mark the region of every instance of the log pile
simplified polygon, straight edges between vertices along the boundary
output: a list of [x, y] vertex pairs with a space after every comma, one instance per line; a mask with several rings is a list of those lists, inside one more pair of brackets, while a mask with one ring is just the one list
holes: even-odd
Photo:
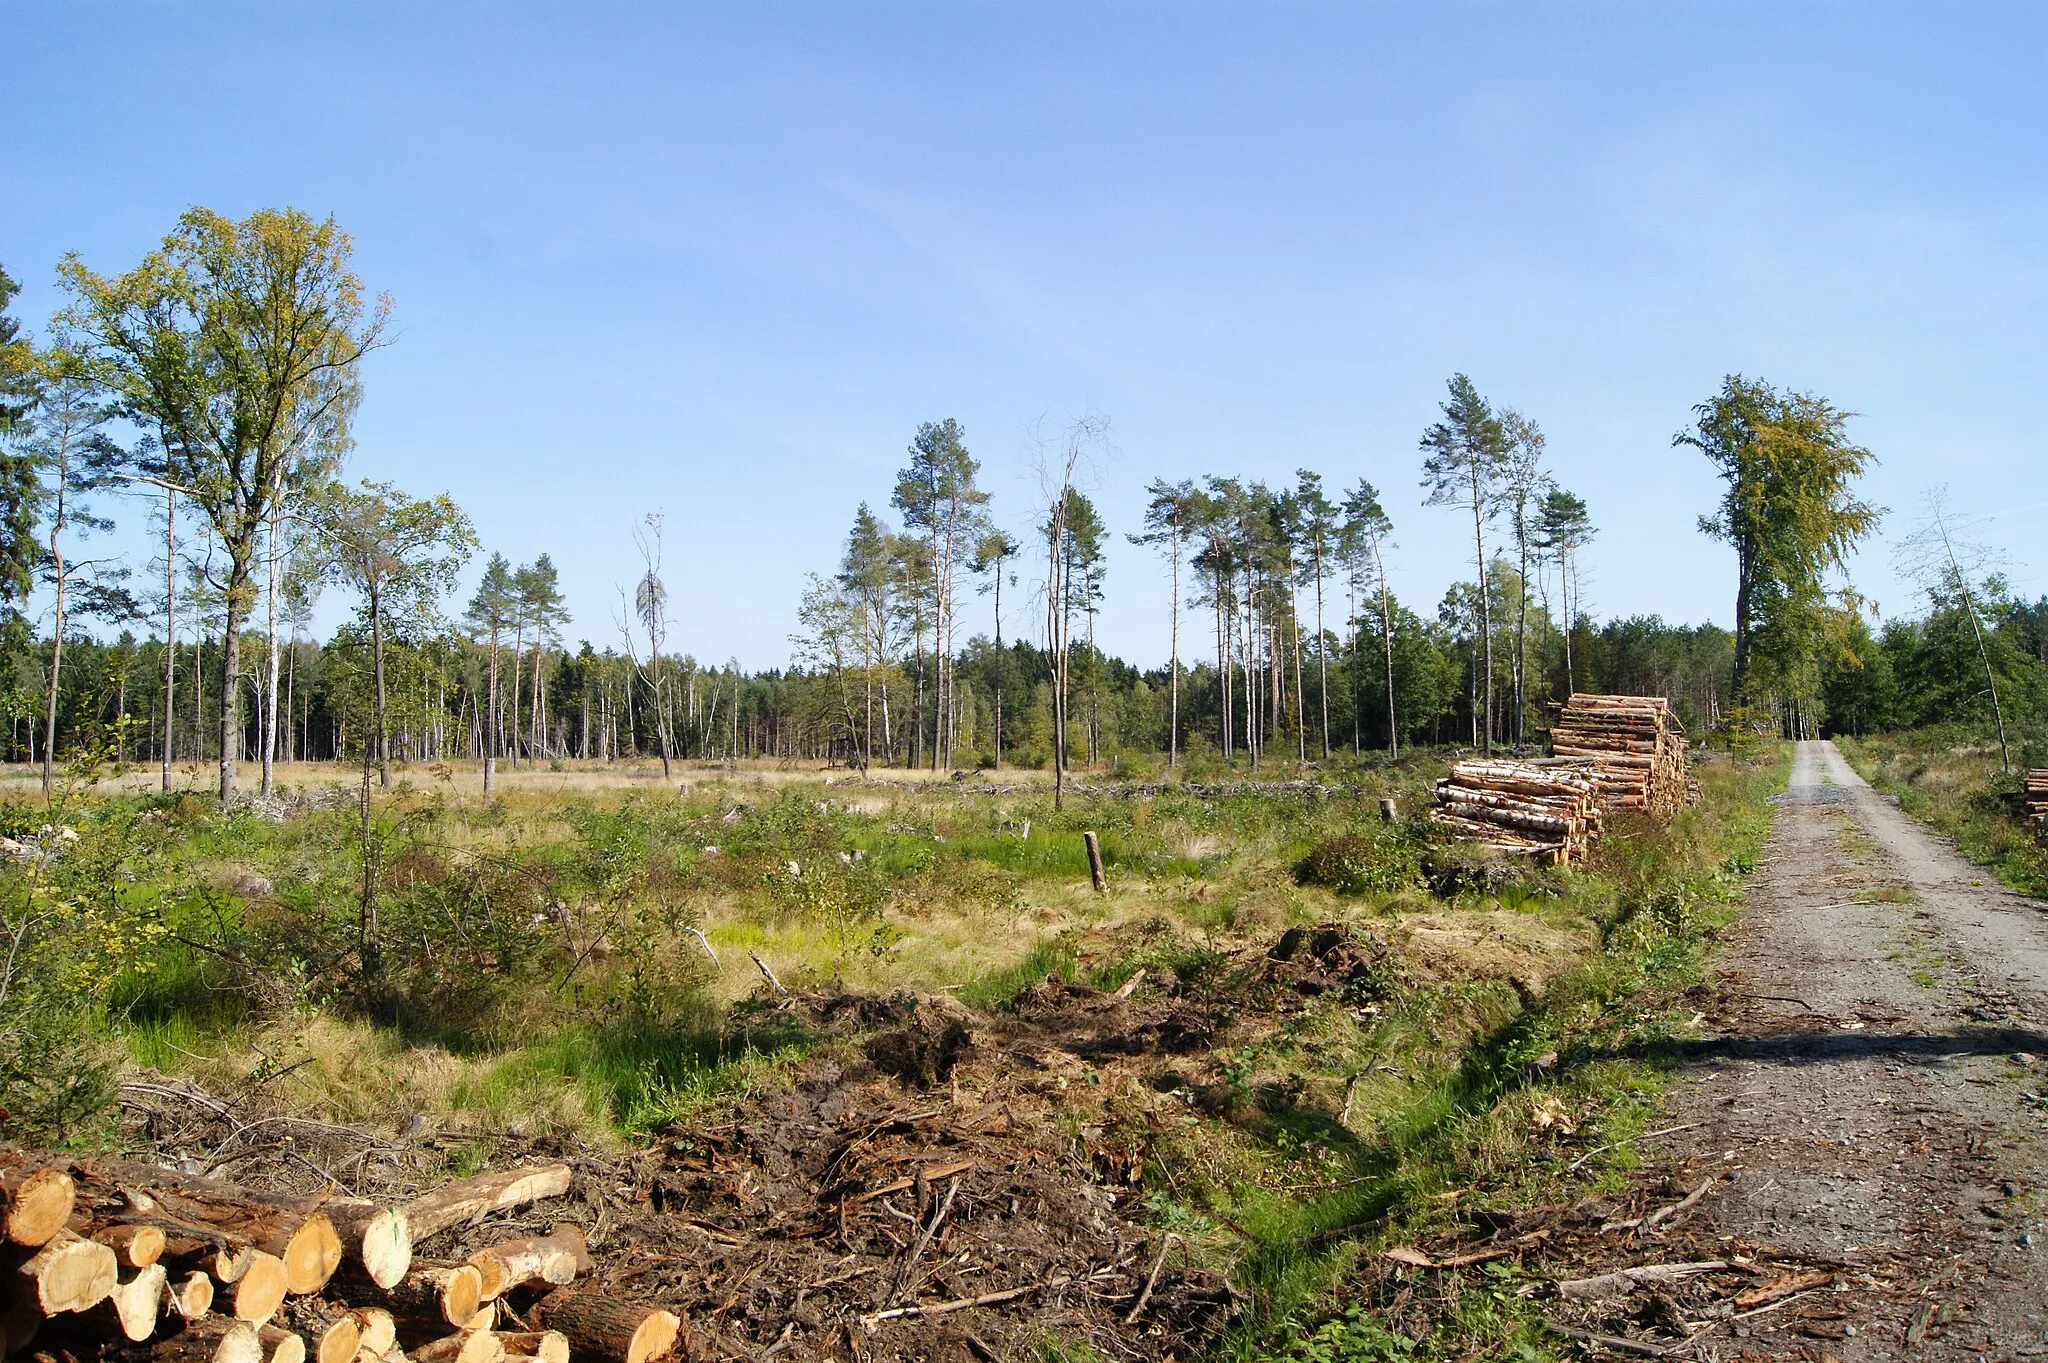
[[2030, 770], [2026, 774], [2024, 787], [2021, 793], [2022, 815], [2032, 826], [2038, 838], [2048, 841], [2048, 768]]
[[1599, 828], [1600, 816], [1595, 783], [1579, 770], [1507, 760], [1469, 760], [1456, 763], [1436, 786], [1437, 806], [1431, 813], [1432, 824], [1446, 832], [1504, 854], [1532, 857], [1540, 864], [1566, 866], [1583, 860]]
[[457, 1263], [415, 1259], [412, 1246], [436, 1233], [568, 1192], [571, 1170], [562, 1164], [513, 1169], [457, 1181], [391, 1206], [332, 1195], [310, 1198], [270, 1195], [157, 1166], [108, 1158], [42, 1159], [0, 1149], [0, 1351], [77, 1358], [118, 1355], [160, 1363], [646, 1363], [674, 1351], [681, 1326], [676, 1314], [572, 1286], [594, 1266], [576, 1227], [490, 1244]]
[[1687, 738], [1666, 697], [1641, 697], [1574, 693], [1557, 711], [1551, 722], [1552, 751], [1593, 781], [1602, 809], [1636, 809], [1667, 816], [1697, 800], [1697, 788], [1690, 777]]

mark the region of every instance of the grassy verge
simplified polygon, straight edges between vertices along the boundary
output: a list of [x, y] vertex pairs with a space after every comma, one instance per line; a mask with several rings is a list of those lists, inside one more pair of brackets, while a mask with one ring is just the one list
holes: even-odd
[[1297, 1157], [1186, 1192], [1217, 1155], [1160, 1176], [1160, 1214], [1236, 1261], [1232, 1281], [1251, 1294], [1256, 1308], [1224, 1345], [1225, 1357], [1348, 1360], [1550, 1356], [1516, 1270], [1502, 1263], [1435, 1276], [1431, 1295], [1360, 1290], [1374, 1252], [1501, 1212], [1618, 1190], [1639, 1159], [1630, 1142], [1648, 1128], [1672, 1065], [1669, 1043], [1688, 1035], [1695, 1014], [1686, 996], [1705, 981], [1719, 934], [1739, 909], [1741, 881], [1753, 866], [1769, 827], [1767, 796], [1785, 782], [1785, 764], [1717, 765], [1704, 774], [1705, 801], [1664, 830], [1645, 825], [1619, 830], [1603, 866], [1565, 878], [1533, 913], [1586, 930], [1589, 944], [1535, 996], [1500, 982], [1438, 982], [1396, 991], [1379, 1014], [1343, 1019], [1326, 1014], [1274, 1049], [1267, 1065], [1345, 1092], [1335, 1139], [1311, 1140], [1283, 1123], [1265, 1142], [1268, 1156], [1285, 1155], [1292, 1135]]
[[2015, 815], [2009, 799], [2019, 788], [2019, 777], [2001, 772], [1996, 745], [1952, 729], [1937, 728], [1857, 738], [1838, 738], [1835, 743], [1856, 770], [1877, 789], [1897, 797], [1902, 810], [1950, 837], [1968, 859], [1991, 870], [2007, 886], [2031, 896], [2048, 898], [2048, 849]]

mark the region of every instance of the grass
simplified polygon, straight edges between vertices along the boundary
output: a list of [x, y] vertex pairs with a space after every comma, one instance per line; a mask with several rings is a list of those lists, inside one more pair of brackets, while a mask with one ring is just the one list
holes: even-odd
[[2014, 815], [2008, 796], [2018, 789], [2018, 777], [2000, 771], [1997, 746], [1954, 728], [1936, 728], [1893, 734], [1837, 739], [1837, 745], [1861, 776], [1878, 789], [1897, 797], [1902, 810], [1950, 837], [1969, 860], [1988, 869], [2005, 885], [2031, 896], [2048, 898], [2048, 847]]
[[[509, 773], [493, 805], [427, 772], [375, 800], [377, 913], [366, 927], [359, 817], [346, 798], [276, 821], [184, 800], [96, 792], [76, 813], [88, 845], [120, 839], [110, 879], [72, 888], [110, 895], [150, 931], [119, 963], [98, 1024], [134, 1068], [182, 1076], [265, 1110], [396, 1131], [418, 1116], [456, 1137], [511, 1130], [615, 1145], [688, 1120], [784, 1077], [817, 1040], [748, 1001], [761, 989], [761, 960], [790, 986], [947, 993], [971, 1009], [998, 1010], [1045, 977], [1116, 989], [1134, 976], [1198, 986], [1298, 924], [1338, 922], [1380, 954], [1358, 990], [1323, 998], [1211, 1062], [1231, 1094], [1220, 1116], [1136, 1092], [1130, 1075], [1092, 1066], [1061, 1119], [1082, 1126], [1138, 1123], [1149, 1214], [1250, 1296], [1253, 1308], [1218, 1351], [1229, 1358], [1461, 1357], [1537, 1349], [1519, 1282], [1498, 1269], [1457, 1276], [1440, 1301], [1359, 1315], [1346, 1295], [1374, 1247], [1443, 1229], [1471, 1212], [1584, 1195], [1570, 1162], [1590, 1150], [1594, 1187], [1618, 1188], [1640, 1156], [1627, 1142], [1648, 1127], [1697, 984], [1769, 824], [1765, 796], [1784, 782], [1784, 763], [1717, 762], [1701, 769], [1707, 800], [1668, 827], [1618, 819], [1597, 864], [1442, 901], [1421, 887], [1416, 836], [1377, 822], [1382, 794], [1421, 809], [1443, 759], [1423, 753], [1399, 765], [1318, 770], [1340, 797], [1076, 794], [1061, 811], [1038, 784], [991, 797], [923, 779], [851, 786], [818, 770], [688, 770], [688, 796], [622, 772]], [[1111, 888], [1091, 890], [1081, 835], [1101, 835]], [[1055, 1339], [1047, 1357], [1084, 1357]], [[458, 1138], [451, 1160], [481, 1158]]]

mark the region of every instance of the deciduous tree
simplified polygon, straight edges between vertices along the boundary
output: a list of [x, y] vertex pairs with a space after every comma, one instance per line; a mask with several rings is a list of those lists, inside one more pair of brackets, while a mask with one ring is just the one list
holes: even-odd
[[1882, 511], [1857, 497], [1853, 486], [1875, 457], [1847, 437], [1848, 414], [1817, 395], [1786, 391], [1731, 373], [1713, 398], [1694, 407], [1694, 426], [1673, 436], [1673, 445], [1695, 448], [1714, 464], [1727, 489], [1714, 513], [1700, 518], [1701, 532], [1732, 546], [1737, 556], [1733, 693], [1738, 703], [1748, 698], [1759, 660], [1770, 682], [1787, 682], [1810, 653], [1827, 607], [1826, 574], [1845, 569], [1847, 554], [1878, 522]]
[[260, 210], [239, 222], [196, 206], [185, 213], [174, 231], [133, 270], [111, 277], [93, 272], [73, 253], [59, 267], [70, 301], [60, 322], [138, 424], [160, 432], [173, 479], [185, 485], [213, 527], [227, 560], [225, 616], [223, 620], [220, 797], [232, 800], [242, 735], [240, 710], [241, 632], [250, 604], [251, 569], [264, 526], [311, 453], [344, 449], [359, 394], [359, 361], [380, 341], [389, 300], [368, 304], [351, 264], [352, 241], [331, 218], [318, 222], [298, 210]]

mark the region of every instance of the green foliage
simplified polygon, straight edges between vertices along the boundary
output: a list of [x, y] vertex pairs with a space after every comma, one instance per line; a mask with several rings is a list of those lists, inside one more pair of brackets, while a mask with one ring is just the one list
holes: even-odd
[[1298, 884], [1323, 886], [1343, 895], [1391, 893], [1419, 882], [1421, 862], [1413, 839], [1391, 825], [1369, 824], [1356, 831], [1325, 839], [1314, 846], [1294, 867], [1294, 877]]
[[160, 838], [130, 810], [115, 807], [90, 820], [44, 825], [15, 839], [0, 873], [0, 1098], [9, 1131], [26, 1143], [80, 1142], [102, 1129], [103, 1111], [112, 1098], [111, 1057], [98, 1031], [100, 1013], [115, 978], [151, 969], [151, 955], [168, 931], [147, 894], [134, 884], [134, 866], [144, 864]]

